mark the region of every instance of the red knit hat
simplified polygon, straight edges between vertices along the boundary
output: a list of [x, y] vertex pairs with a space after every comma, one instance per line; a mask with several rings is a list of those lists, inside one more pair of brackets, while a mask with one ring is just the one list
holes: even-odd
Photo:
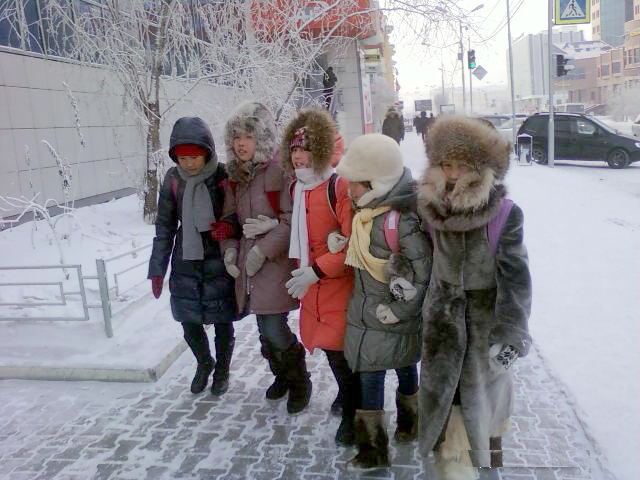
[[174, 151], [176, 157], [185, 156], [202, 156], [207, 157], [208, 151], [204, 148], [198, 145], [192, 144], [183, 144], [175, 146]]
[[296, 130], [291, 140], [290, 145], [290, 150], [296, 147], [300, 147], [307, 150], [306, 127], [301, 127]]

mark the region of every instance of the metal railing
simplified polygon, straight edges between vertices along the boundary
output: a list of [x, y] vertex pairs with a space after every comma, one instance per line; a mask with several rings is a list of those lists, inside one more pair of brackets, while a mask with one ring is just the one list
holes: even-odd
[[[22, 266], [0, 266], [0, 271], [49, 270], [61, 270], [65, 275], [65, 279], [58, 281], [38, 281], [0, 282], [0, 288], [33, 287], [57, 287], [57, 301], [46, 299], [42, 301], [13, 301], [0, 301], [0, 307], [15, 307], [19, 309], [27, 309], [39, 307], [64, 307], [69, 305], [68, 298], [79, 296], [81, 303], [83, 315], [79, 316], [60, 315], [38, 316], [15, 316], [15, 314], [4, 315], [0, 314], [0, 321], [22, 321], [26, 320], [41, 321], [89, 321], [89, 309], [102, 309], [105, 333], [108, 338], [113, 337], [112, 318], [114, 314], [112, 308], [113, 302], [118, 300], [124, 293], [136, 287], [146, 280], [146, 276], [132, 285], [126, 286], [122, 284], [122, 277], [126, 274], [148, 264], [148, 257], [132, 265], [128, 264], [118, 269], [114, 266], [109, 273], [108, 265], [127, 257], [137, 258], [140, 251], [150, 249], [153, 244], [148, 244], [108, 258], [96, 258], [96, 275], [83, 275], [81, 265], [44, 265]], [[101, 303], [88, 303], [85, 285], [86, 280], [97, 280]], [[64, 286], [70, 282], [68, 271], [74, 271], [78, 289], [69, 291]], [[110, 275], [113, 279], [114, 289], [109, 287], [109, 279]], [[117, 313], [126, 310], [127, 303], [124, 308]]]

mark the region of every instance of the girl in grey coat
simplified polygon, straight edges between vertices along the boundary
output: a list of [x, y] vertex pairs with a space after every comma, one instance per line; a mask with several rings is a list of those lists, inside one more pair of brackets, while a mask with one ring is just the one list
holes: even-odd
[[434, 242], [433, 270], [423, 309], [423, 337], [420, 388], [420, 448], [424, 458], [435, 448], [438, 467], [443, 470], [445, 478], [476, 478], [475, 467], [501, 467], [501, 436], [507, 426], [513, 403], [512, 371], [508, 368], [516, 358], [527, 354], [531, 341], [528, 331], [528, 320], [531, 302], [531, 284], [526, 250], [523, 241], [523, 214], [520, 208], [505, 198], [506, 190], [502, 182], [509, 166], [509, 146], [494, 129], [474, 119], [451, 115], [438, 119], [429, 134], [427, 145], [428, 166], [419, 191], [419, 211]]
[[[388, 466], [388, 440], [384, 418], [384, 382], [386, 371], [392, 369], [396, 371], [399, 383], [396, 399], [398, 423], [395, 434], [396, 441], [411, 441], [417, 437], [417, 395], [418, 387], [417, 364], [420, 354], [420, 310], [430, 274], [431, 255], [427, 237], [420, 227], [420, 221], [416, 212], [415, 186], [409, 170], [403, 167], [402, 156], [398, 145], [393, 139], [381, 134], [368, 134], [355, 139], [337, 168], [337, 173], [350, 182], [349, 191], [356, 210], [345, 263], [355, 267], [355, 282], [353, 295], [348, 308], [344, 353], [350, 368], [360, 374], [361, 392], [361, 403], [355, 418], [355, 437], [358, 453], [351, 463], [361, 468], [375, 468]], [[396, 230], [397, 245], [392, 242], [391, 230]]]

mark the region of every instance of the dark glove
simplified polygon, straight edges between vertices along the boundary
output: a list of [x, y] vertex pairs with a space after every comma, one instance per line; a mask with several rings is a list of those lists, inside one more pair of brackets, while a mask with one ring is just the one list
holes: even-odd
[[155, 276], [156, 277], [151, 277], [152, 289], [153, 294], [156, 299], [158, 299], [161, 295], [163, 287], [163, 277]]
[[510, 345], [505, 345], [495, 344], [491, 346], [489, 353], [491, 360], [496, 366], [501, 367], [505, 369], [509, 369], [518, 357], [519, 353], [516, 348]]
[[234, 237], [234, 229], [232, 225], [228, 222], [222, 221], [212, 222], [210, 232], [211, 238], [215, 241], [222, 241]]

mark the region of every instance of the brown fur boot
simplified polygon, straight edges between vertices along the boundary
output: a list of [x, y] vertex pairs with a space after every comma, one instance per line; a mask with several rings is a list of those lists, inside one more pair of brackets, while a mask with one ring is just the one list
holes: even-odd
[[396, 392], [397, 420], [397, 427], [393, 438], [398, 442], [410, 442], [416, 439], [417, 435], [418, 419], [418, 394], [417, 392], [412, 395], [404, 395], [399, 392]]
[[386, 468], [390, 466], [388, 455], [388, 439], [385, 422], [385, 414], [384, 410], [356, 410], [355, 421], [355, 441], [358, 453], [349, 463], [354, 467], [363, 469]]

